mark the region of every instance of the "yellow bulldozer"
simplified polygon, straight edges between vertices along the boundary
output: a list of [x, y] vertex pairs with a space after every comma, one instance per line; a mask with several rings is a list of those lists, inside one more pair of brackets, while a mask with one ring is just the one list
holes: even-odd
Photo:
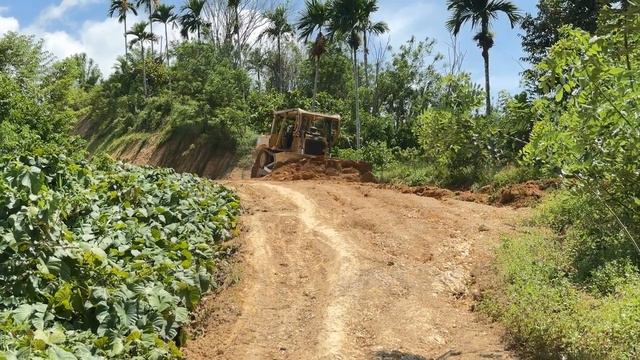
[[341, 117], [337, 115], [331, 115], [307, 111], [300, 109], [288, 109], [290, 110], [275, 111], [270, 133], [259, 137], [255, 153], [255, 160], [251, 173], [251, 178], [259, 178], [270, 174], [277, 165], [304, 159], [322, 159], [331, 157], [331, 151], [340, 136], [340, 127]]

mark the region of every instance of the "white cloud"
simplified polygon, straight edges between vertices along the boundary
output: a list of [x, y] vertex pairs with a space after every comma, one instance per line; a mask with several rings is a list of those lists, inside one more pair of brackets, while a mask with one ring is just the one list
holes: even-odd
[[53, 5], [46, 8], [42, 11], [36, 21], [31, 26], [35, 28], [44, 28], [50, 21], [58, 19], [62, 17], [66, 14], [71, 10], [75, 8], [87, 5], [101, 2], [101, 0], [63, 0], [57, 5]]
[[[124, 25], [113, 18], [107, 18], [102, 21], [85, 21], [78, 30], [77, 35], [62, 31], [51, 32], [41, 31], [33, 31], [35, 35], [43, 38], [45, 48], [59, 59], [78, 53], [85, 53], [94, 60], [105, 76], [111, 74], [117, 57], [124, 54]], [[162, 47], [164, 50], [164, 27], [161, 23], [154, 26], [154, 32], [162, 41]], [[168, 28], [169, 41], [174, 41], [180, 38], [179, 29]], [[144, 20], [140, 17], [130, 16], [128, 20], [129, 27], [135, 22]], [[156, 46], [157, 50], [161, 44], [160, 40]]]
[[58, 58], [61, 59], [79, 53], [84, 52], [84, 46], [82, 44], [67, 33], [63, 31], [58, 31], [56, 32], [48, 32], [40, 35], [44, 41], [44, 47]]
[[116, 58], [124, 53], [124, 31], [123, 24], [118, 23], [116, 19], [107, 19], [101, 22], [89, 21], [84, 23], [80, 32], [80, 40], [87, 55], [95, 61], [100, 68], [103, 74], [107, 75], [111, 73]]
[[19, 25], [19, 21], [15, 18], [11, 17], [4, 17], [0, 16], [0, 36], [1, 36], [6, 33], [12, 31], [18, 31], [20, 27]]

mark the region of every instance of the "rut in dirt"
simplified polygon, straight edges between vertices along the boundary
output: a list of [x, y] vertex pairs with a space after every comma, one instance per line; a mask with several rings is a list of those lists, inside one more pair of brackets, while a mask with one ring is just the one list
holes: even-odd
[[445, 354], [457, 354], [455, 358], [475, 358], [487, 356], [495, 358], [513, 358], [501, 342], [502, 331], [471, 313], [474, 270], [489, 263], [492, 252], [502, 234], [515, 231], [513, 225], [523, 216], [523, 212], [452, 200], [441, 201], [358, 184], [307, 182], [232, 182], [248, 210], [243, 220], [246, 228], [241, 238], [240, 283], [205, 302], [203, 335], [188, 343], [185, 352], [192, 359], [395, 359], [405, 355], [420, 359], [436, 358]]

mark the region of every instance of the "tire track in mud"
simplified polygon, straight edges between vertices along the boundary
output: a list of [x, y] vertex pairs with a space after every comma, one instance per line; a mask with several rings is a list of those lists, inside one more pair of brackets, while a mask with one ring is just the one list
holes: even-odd
[[335, 252], [334, 267], [337, 271], [329, 274], [328, 281], [330, 288], [329, 297], [330, 301], [325, 312], [324, 327], [319, 335], [319, 346], [318, 353], [319, 357], [338, 358], [343, 357], [343, 346], [345, 335], [345, 323], [349, 308], [349, 297], [353, 295], [350, 288], [357, 276], [358, 262], [353, 253], [351, 247], [343, 236], [336, 230], [323, 224], [318, 217], [316, 205], [303, 194], [289, 188], [267, 183], [261, 183], [260, 185], [276, 191], [285, 198], [293, 202], [300, 210], [298, 217], [310, 232], [320, 235], [319, 240], [329, 247]]

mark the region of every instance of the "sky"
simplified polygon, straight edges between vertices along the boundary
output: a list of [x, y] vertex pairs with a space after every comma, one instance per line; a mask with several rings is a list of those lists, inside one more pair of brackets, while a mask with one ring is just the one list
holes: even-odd
[[[59, 58], [83, 52], [94, 59], [105, 75], [111, 74], [116, 57], [124, 53], [123, 26], [114, 19], [107, 18], [108, 0], [0, 0], [0, 36], [9, 31], [16, 31], [33, 35], [44, 40], [45, 48]], [[451, 38], [445, 26], [448, 16], [445, 0], [379, 0], [380, 8], [374, 19], [387, 21], [391, 32], [379, 40], [383, 43], [389, 42], [396, 49], [414, 35], [419, 41], [428, 37], [436, 40], [436, 51], [446, 55], [450, 48]], [[519, 60], [522, 56], [521, 42], [519, 36], [520, 29], [512, 30], [505, 17], [501, 16], [493, 27], [496, 37], [496, 44], [491, 53], [491, 76], [494, 93], [504, 90], [514, 93], [520, 89], [520, 73], [529, 65]], [[472, 40], [474, 33], [468, 26], [463, 28], [459, 37], [460, 50], [464, 55], [463, 70], [471, 73], [473, 80], [480, 84], [483, 83], [483, 63], [480, 51]], [[536, 11], [535, 7], [536, 1], [530, 0], [512, 0], [524, 12], [532, 13]], [[288, 0], [292, 8], [291, 17], [294, 22], [304, 0]], [[185, 0], [162, 0], [166, 3], [179, 5]], [[176, 30], [169, 35], [170, 40], [175, 40], [179, 37]], [[129, 24], [133, 24], [137, 19], [130, 19]]]

